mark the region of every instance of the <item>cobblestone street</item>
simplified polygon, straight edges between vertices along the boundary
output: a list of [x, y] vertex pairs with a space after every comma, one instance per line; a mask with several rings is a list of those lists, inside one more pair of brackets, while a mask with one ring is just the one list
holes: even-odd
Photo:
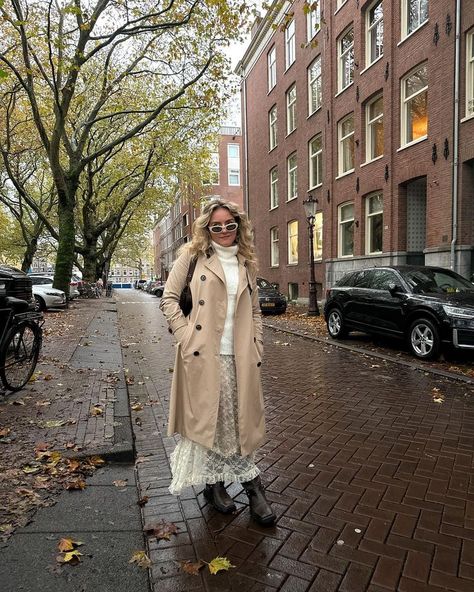
[[[168, 458], [175, 442], [166, 436], [167, 405], [172, 373], [174, 349], [157, 299], [137, 291], [119, 291], [117, 297], [125, 366], [128, 370], [130, 402], [143, 404], [142, 411], [131, 412], [137, 447], [140, 495], [150, 497], [143, 511], [145, 524], [164, 520], [177, 523], [180, 532], [169, 540], [150, 543], [154, 589], [161, 592], [176, 590], [266, 590], [366, 592], [396, 591], [405, 592], [471, 592], [474, 588], [474, 484], [473, 480], [474, 394], [472, 385], [302, 338], [266, 328], [263, 380], [267, 410], [268, 440], [258, 454], [258, 464], [278, 518], [275, 528], [263, 529], [251, 521], [241, 486], [233, 484], [229, 489], [238, 506], [237, 514], [223, 517], [207, 506], [200, 490], [190, 489], [178, 499], [167, 492], [170, 476]], [[210, 560], [219, 554], [227, 557], [235, 567], [214, 577], [203, 569], [200, 577], [183, 574], [178, 560]]]

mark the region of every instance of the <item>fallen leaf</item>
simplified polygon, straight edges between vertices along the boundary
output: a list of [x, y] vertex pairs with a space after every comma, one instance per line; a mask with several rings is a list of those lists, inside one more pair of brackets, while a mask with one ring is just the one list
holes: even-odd
[[73, 539], [69, 538], [61, 538], [58, 544], [58, 550], [61, 552], [66, 552], [74, 550], [75, 548], [84, 544], [83, 542], [79, 541], [74, 541]]
[[82, 490], [86, 488], [87, 486], [86, 482], [82, 479], [81, 478], [77, 478], [77, 479], [64, 483], [64, 488], [68, 490]]
[[50, 374], [46, 374], [43, 378], [45, 381], [49, 381], [53, 379], [54, 377], [54, 376]]
[[93, 465], [94, 466], [100, 466], [104, 464], [105, 464], [105, 460], [103, 459], [99, 456], [91, 456], [93, 457], [89, 457], [88, 460], [89, 464]]
[[173, 523], [168, 523], [163, 520], [158, 524], [144, 529], [145, 533], [149, 536], [153, 536], [160, 540], [160, 539], [169, 540], [172, 534], [176, 534], [179, 528]]
[[184, 561], [180, 561], [180, 563], [182, 570], [188, 574], [193, 575], [199, 575], [199, 571], [204, 567], [205, 563], [204, 561], [200, 560], [197, 562], [192, 562], [188, 560]]
[[64, 553], [64, 555], [61, 555], [57, 556], [57, 561], [63, 563], [69, 563], [72, 565], [77, 565], [80, 561], [80, 557], [83, 555], [76, 549], [69, 552]]
[[145, 506], [148, 502], [149, 501], [149, 497], [148, 496], [144, 496], [138, 500], [137, 503], [140, 507], [141, 507]]
[[119, 487], [123, 487], [127, 486], [127, 480], [116, 480], [114, 481], [113, 482], [114, 486]]
[[152, 565], [151, 561], [147, 555], [145, 551], [135, 551], [129, 561], [129, 563], [134, 563], [143, 568], [148, 568]]
[[103, 414], [104, 412], [103, 408], [101, 406], [97, 405], [95, 405], [91, 410], [90, 415], [93, 416], [98, 416]]
[[209, 570], [211, 574], [216, 574], [222, 570], [229, 570], [229, 568], [234, 567], [227, 558], [218, 556], [211, 561], [208, 565]]
[[135, 411], [139, 411], [143, 410], [143, 405], [140, 403], [136, 403], [131, 406], [131, 409]]
[[22, 467], [23, 472], [27, 474], [31, 474], [39, 472], [41, 470], [39, 466], [29, 465], [27, 464]]
[[0, 431], [0, 438], [2, 438], [8, 436], [10, 434], [11, 430], [11, 429], [7, 427], [5, 428], [1, 428]]

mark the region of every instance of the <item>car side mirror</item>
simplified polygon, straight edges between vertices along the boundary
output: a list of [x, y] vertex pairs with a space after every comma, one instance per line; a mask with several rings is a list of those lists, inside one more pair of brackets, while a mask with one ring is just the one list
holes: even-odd
[[388, 285], [388, 289], [391, 295], [394, 296], [394, 295], [403, 293], [402, 287], [394, 283], [389, 283]]

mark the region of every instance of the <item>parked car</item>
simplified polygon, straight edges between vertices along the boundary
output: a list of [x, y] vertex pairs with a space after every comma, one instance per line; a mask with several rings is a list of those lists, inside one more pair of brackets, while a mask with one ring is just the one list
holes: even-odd
[[[82, 279], [78, 276], [72, 273], [71, 280], [69, 286], [69, 299], [71, 300], [80, 296], [80, 289], [82, 286]], [[34, 277], [49, 278], [51, 285], [54, 277], [54, 272], [29, 272], [30, 277]]]
[[13, 297], [27, 301], [33, 310], [35, 303], [32, 292], [32, 283], [30, 277], [22, 271], [14, 267], [0, 263], [0, 282], [4, 287], [4, 295], [8, 297]]
[[448, 347], [474, 350], [474, 286], [460, 275], [450, 270], [438, 267], [420, 266], [390, 266], [372, 268], [351, 272], [342, 277], [335, 286], [327, 291], [324, 313], [329, 334], [336, 339], [344, 338], [351, 331], [356, 330], [406, 340], [413, 355], [422, 359], [435, 359], [439, 354], [443, 345]]
[[152, 288], [151, 293], [156, 296], [160, 298], [162, 297], [164, 289], [165, 289], [165, 284], [162, 280], [157, 280], [154, 287]]
[[262, 314], [282, 314], [286, 312], [287, 304], [287, 298], [277, 290], [274, 284], [272, 284], [265, 279], [258, 276], [257, 280], [259, 303]]
[[65, 308], [67, 305], [67, 301], [65, 293], [61, 290], [56, 289], [52, 287], [52, 278], [45, 276], [30, 276], [32, 283], [32, 289], [34, 298], [36, 303], [35, 306], [36, 310], [43, 311], [52, 308]]
[[136, 280], [134, 286], [137, 289], [143, 289], [145, 284], [147, 280], [145, 279], [138, 279], [140, 280]]

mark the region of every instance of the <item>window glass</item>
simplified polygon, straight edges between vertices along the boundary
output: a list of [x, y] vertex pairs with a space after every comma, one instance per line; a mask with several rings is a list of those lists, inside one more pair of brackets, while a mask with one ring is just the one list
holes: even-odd
[[275, 148], [277, 144], [277, 109], [276, 105], [269, 111], [269, 146], [270, 150]]
[[321, 56], [318, 56], [311, 65], [308, 70], [308, 98], [309, 102], [308, 109], [310, 115], [320, 108], [321, 105], [322, 95], [321, 61]]
[[381, 193], [377, 193], [367, 198], [366, 203], [366, 254], [377, 253], [381, 253], [383, 248], [383, 197]]
[[288, 223], [288, 264], [298, 264], [298, 222], [299, 221], [295, 220]]
[[287, 70], [295, 60], [295, 22], [293, 19], [287, 26], [285, 30], [285, 45], [286, 53], [285, 51], [286, 66]]
[[276, 48], [274, 47], [268, 52], [268, 90], [273, 89], [276, 84]]
[[296, 129], [296, 84], [287, 92], [287, 134], [289, 134]]
[[279, 232], [278, 227], [275, 227], [270, 230], [271, 248], [271, 266], [275, 267], [279, 265]]
[[398, 278], [395, 273], [391, 270], [377, 269], [379, 270], [372, 270], [370, 277], [370, 282], [369, 286], [371, 289], [382, 290], [388, 290], [390, 285], [391, 284], [400, 285], [400, 282]]
[[402, 89], [403, 98], [402, 105], [402, 115], [403, 119], [402, 126], [402, 143], [406, 144], [416, 140], [427, 136], [428, 122], [428, 107], [427, 103], [428, 93], [428, 84], [427, 67], [426, 64], [405, 78], [403, 82]]
[[316, 2], [308, 2], [306, 6], [308, 11], [307, 14], [307, 41], [310, 42], [319, 30], [320, 26], [320, 2], [319, 0]]
[[406, 27], [407, 35], [411, 33], [421, 26], [428, 18], [428, 0], [404, 0], [407, 4], [406, 13]]
[[297, 157], [296, 153], [294, 153], [288, 157], [288, 198], [287, 196], [288, 201], [297, 197]]
[[339, 125], [339, 174], [343, 174], [354, 169], [354, 121], [352, 113], [351, 115], [344, 119]]
[[323, 212], [317, 212], [315, 216], [313, 234], [313, 249], [314, 259], [318, 260], [322, 258], [323, 248]]
[[341, 91], [351, 84], [353, 80], [354, 64], [354, 35], [353, 28], [350, 28], [339, 40], [338, 46], [339, 58], [339, 75], [338, 77], [339, 81], [338, 90]]
[[339, 207], [339, 252], [341, 257], [352, 256], [354, 253], [354, 203], [348, 203]]
[[318, 186], [322, 184], [322, 137], [321, 134], [312, 139], [309, 144], [309, 183], [310, 189]]
[[383, 55], [383, 4], [382, 0], [377, 0], [369, 9], [367, 13], [367, 65], [369, 65]]
[[273, 209], [279, 205], [278, 190], [278, 171], [277, 166], [270, 171], [270, 208]]
[[384, 141], [383, 114], [383, 97], [380, 96], [368, 104], [366, 114], [367, 128], [366, 141], [367, 143], [366, 160], [369, 161], [383, 155]]
[[467, 36], [467, 53], [466, 76], [466, 116], [474, 115], [474, 32], [470, 32]]
[[240, 146], [237, 144], [227, 144], [228, 156], [228, 184], [233, 186], [240, 185]]

